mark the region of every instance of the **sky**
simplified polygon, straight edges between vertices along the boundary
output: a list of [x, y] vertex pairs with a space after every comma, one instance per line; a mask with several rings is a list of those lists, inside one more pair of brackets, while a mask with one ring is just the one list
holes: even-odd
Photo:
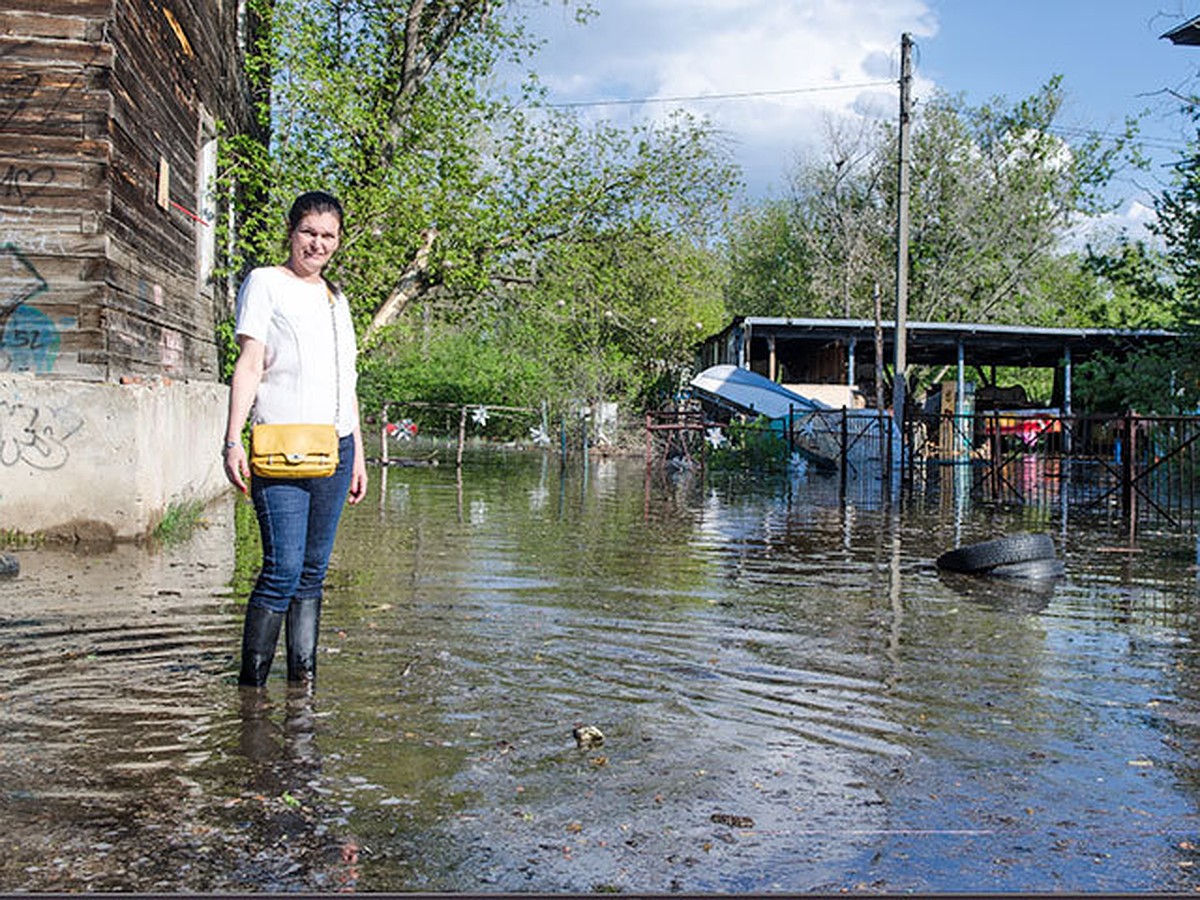
[[580, 104], [585, 113], [628, 124], [659, 118], [680, 106], [709, 117], [731, 140], [751, 198], [785, 194], [788, 173], [799, 156], [819, 154], [831, 120], [854, 121], [874, 117], [897, 118], [901, 34], [909, 33], [915, 42], [913, 96], [915, 104], [939, 91], [962, 96], [973, 105], [999, 96], [1015, 101], [1032, 95], [1054, 75], [1062, 75], [1066, 102], [1058, 124], [1067, 139], [1079, 131], [1119, 134], [1127, 117], [1145, 112], [1141, 127], [1144, 145], [1153, 162], [1151, 172], [1123, 172], [1109, 188], [1116, 210], [1108, 222], [1110, 229], [1145, 222], [1152, 196], [1161, 190], [1186, 139], [1188, 126], [1170, 92], [1200, 92], [1200, 47], [1176, 46], [1160, 35], [1200, 13], [1200, 0], [805, 0], [592, 0], [599, 15], [580, 26], [557, 0], [533, 12], [533, 27], [547, 42], [534, 64], [554, 103]]

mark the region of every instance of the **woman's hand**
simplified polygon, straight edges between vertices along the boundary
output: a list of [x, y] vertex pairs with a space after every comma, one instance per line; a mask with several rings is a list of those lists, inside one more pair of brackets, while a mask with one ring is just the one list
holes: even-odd
[[[354, 459], [348, 495], [348, 502], [353, 505], [362, 501], [366, 495], [368, 481], [361, 428], [359, 423], [353, 430], [354, 452]], [[358, 397], [354, 397], [353, 404], [353, 413], [355, 421], [359, 421]]]
[[348, 494], [348, 502], [353, 505], [362, 501], [366, 496], [368, 480], [365, 462], [360, 454], [355, 457]]
[[234, 446], [226, 448], [224, 452], [224, 468], [227, 479], [244, 494], [248, 494], [249, 489], [248, 484], [250, 473], [245, 449], [239, 441]]

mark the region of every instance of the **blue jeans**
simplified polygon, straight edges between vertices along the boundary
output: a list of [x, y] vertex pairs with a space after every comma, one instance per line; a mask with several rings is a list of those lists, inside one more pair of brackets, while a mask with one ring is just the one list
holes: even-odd
[[280, 479], [252, 477], [251, 494], [258, 518], [263, 551], [262, 568], [248, 603], [278, 612], [286, 612], [292, 600], [322, 597], [324, 580], [341, 513], [346, 501], [354, 460], [354, 442], [352, 434], [339, 440], [339, 464], [334, 474], [326, 478]]

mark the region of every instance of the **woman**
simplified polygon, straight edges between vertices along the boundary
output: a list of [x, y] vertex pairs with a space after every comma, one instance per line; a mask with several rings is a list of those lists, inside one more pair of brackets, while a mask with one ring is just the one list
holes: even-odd
[[[356, 392], [355, 341], [347, 300], [324, 279], [323, 271], [340, 242], [344, 214], [337, 198], [318, 190], [297, 197], [288, 216], [289, 256], [283, 265], [253, 269], [238, 294], [236, 331], [240, 350], [232, 377], [223, 462], [229, 482], [253, 498], [262, 538], [263, 566], [247, 604], [239, 684], [258, 688], [266, 682], [281, 627], [286, 620], [287, 678], [291, 682], [314, 684], [317, 641], [324, 580], [343, 504], [362, 501], [367, 482]], [[339, 439], [337, 472], [327, 478], [251, 478], [241, 433], [253, 405], [255, 423], [334, 423]]]

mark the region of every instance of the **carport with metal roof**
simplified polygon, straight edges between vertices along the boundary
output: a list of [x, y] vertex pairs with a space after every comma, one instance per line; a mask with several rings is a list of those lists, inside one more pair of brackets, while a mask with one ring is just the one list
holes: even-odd
[[[777, 382], [856, 385], [874, 384], [878, 345], [884, 366], [889, 371], [895, 359], [895, 322], [858, 319], [830, 319], [739, 317], [719, 333], [706, 340], [700, 350], [700, 367], [728, 363], [752, 370]], [[1154, 346], [1164, 346], [1177, 339], [1177, 333], [1159, 330], [1048, 328], [986, 324], [909, 322], [905, 330], [906, 364], [954, 367], [960, 389], [969, 367], [1055, 368], [1056, 394], [1061, 393], [1058, 403], [1064, 412], [1070, 412], [1072, 365], [1102, 354], [1120, 356]]]

